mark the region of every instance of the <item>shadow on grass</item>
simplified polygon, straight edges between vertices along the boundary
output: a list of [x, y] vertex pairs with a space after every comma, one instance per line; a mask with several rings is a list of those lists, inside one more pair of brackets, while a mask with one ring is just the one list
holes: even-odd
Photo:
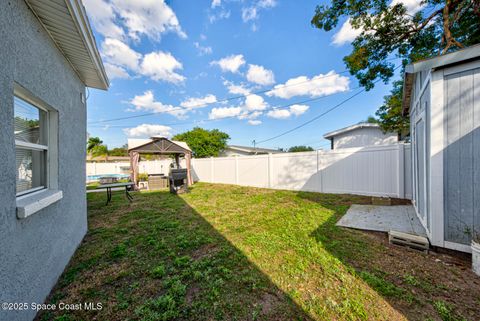
[[[114, 193], [112, 203], [105, 207], [105, 193], [88, 193], [88, 209], [89, 231], [46, 302], [59, 305], [81, 304], [80, 309], [73, 306], [68, 310], [43, 311], [37, 316], [37, 320], [173, 320], [310, 320], [309, 316], [286, 295], [239, 250], [181, 198], [166, 191], [145, 193], [135, 193], [133, 203], [129, 204], [120, 192]], [[101, 310], [88, 309], [83, 303], [101, 303]]]
[[[474, 320], [478, 315], [479, 311], [474, 311], [471, 307], [476, 306], [475, 299], [471, 300], [466, 296], [462, 298], [462, 292], [458, 290], [466, 286], [478, 293], [478, 289], [467, 280], [473, 280], [470, 271], [466, 271], [462, 268], [456, 269], [454, 264], [448, 263], [444, 265], [435, 260], [434, 256], [410, 249], [388, 245], [386, 234], [379, 232], [362, 232], [352, 229], [336, 226], [337, 222], [346, 212], [351, 204], [370, 204], [372, 198], [352, 195], [338, 195], [298, 192], [299, 198], [317, 203], [333, 212], [331, 216], [309, 235], [319, 242], [330, 253], [341, 261], [344, 266], [356, 277], [364, 281], [368, 286], [379, 294], [396, 310], [410, 320], [468, 320], [461, 315], [470, 315]], [[394, 200], [394, 203], [405, 204], [404, 200]], [[450, 284], [450, 289], [445, 284]]]

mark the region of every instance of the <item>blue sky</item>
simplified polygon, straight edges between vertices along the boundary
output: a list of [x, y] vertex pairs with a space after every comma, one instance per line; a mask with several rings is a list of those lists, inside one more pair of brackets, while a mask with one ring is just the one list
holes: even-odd
[[[181, 0], [162, 1], [144, 0], [131, 1], [123, 0], [83, 0], [112, 85], [108, 91], [90, 89], [88, 99], [88, 131], [91, 136], [99, 136], [110, 148], [125, 145], [128, 137], [137, 138], [155, 135], [173, 135], [198, 126], [209, 129], [217, 128], [230, 134], [230, 144], [251, 145], [253, 140], [262, 141], [308, 121], [356, 92], [357, 81], [346, 73], [342, 58], [351, 51], [350, 42], [355, 33], [346, 22], [330, 33], [313, 28], [310, 24], [315, 8], [322, 1], [260, 0]], [[315, 148], [329, 148], [322, 136], [326, 132], [364, 120], [376, 110], [391, 86], [378, 83], [375, 89], [360, 95], [318, 120], [281, 138], [266, 142], [262, 147], [287, 147], [295, 145], [309, 145]], [[112, 118], [134, 117], [117, 121], [106, 121]], [[319, 100], [306, 103], [299, 102], [314, 98]], [[157, 114], [141, 117], [136, 116], [153, 112]], [[225, 102], [225, 98], [243, 96]]]

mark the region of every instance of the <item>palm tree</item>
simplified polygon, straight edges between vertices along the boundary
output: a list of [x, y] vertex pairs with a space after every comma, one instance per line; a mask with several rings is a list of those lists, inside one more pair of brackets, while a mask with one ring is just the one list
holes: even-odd
[[91, 137], [88, 139], [87, 146], [87, 153], [91, 155], [92, 156], [99, 156], [106, 155], [107, 153], [107, 148], [104, 144], [103, 146], [103, 141], [98, 137]]

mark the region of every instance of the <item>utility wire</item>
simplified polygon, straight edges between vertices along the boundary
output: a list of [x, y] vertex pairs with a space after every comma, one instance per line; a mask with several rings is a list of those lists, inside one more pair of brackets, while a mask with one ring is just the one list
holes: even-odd
[[[256, 145], [258, 145], [278, 138], [288, 134], [301, 128], [319, 119], [334, 110], [340, 107], [357, 96], [366, 91], [365, 87], [363, 89], [334, 106], [317, 116], [293, 128], [282, 133], [264, 140], [258, 141], [256, 141]], [[380, 78], [374, 82], [374, 84], [380, 81], [382, 79]], [[393, 70], [397, 70], [401, 65], [399, 65]]]
[[[293, 87], [314, 81], [347, 73], [350, 70], [343, 70], [343, 71], [329, 75], [324, 75], [320, 77], [312, 77], [311, 79], [301, 82], [288, 85], [282, 84], [262, 90], [249, 93], [248, 94], [229, 97], [209, 103], [204, 103], [196, 105], [189, 106], [189, 108], [181, 107], [177, 107], [167, 110], [163, 111], [159, 111], [123, 117], [108, 119], [91, 122], [88, 124], [99, 124], [116, 121], [136, 118], [154, 115], [163, 113], [167, 113], [194, 108], [205, 107], [211, 105], [247, 97], [253, 95], [261, 94], [278, 89]], [[390, 61], [400, 59], [400, 56], [395, 58], [388, 59], [385, 61]]]
[[[214, 119], [209, 119], [197, 120], [189, 122], [178, 123], [162, 124], [165, 126], [171, 126], [184, 125], [198, 123], [203, 122], [218, 121], [226, 119], [237, 118], [240, 116], [244, 116], [244, 119], [248, 119], [249, 116], [257, 111], [252, 111], [252, 112], [242, 115], [228, 116], [220, 118]], [[284, 105], [278, 106], [274, 106], [264, 109], [263, 111], [285, 108], [295, 105], [308, 103], [316, 101], [335, 95], [341, 94], [343, 92], [337, 92], [335, 93], [318, 97], [295, 102]], [[124, 128], [132, 125], [123, 124], [125, 125], [99, 125], [95, 128], [102, 128], [106, 126], [119, 128]], [[358, 86], [351, 90], [355, 90], [361, 88]], [[88, 126], [91, 128], [96, 126]]]
[[343, 74], [349, 71], [344, 69], [344, 71], [337, 73], [329, 75], [325, 75], [321, 77], [312, 77], [311, 79], [297, 83], [288, 85], [278, 85], [277, 84], [278, 88], [272, 87], [262, 90], [249, 93], [248, 94], [235, 96], [215, 101], [216, 102], [198, 104], [187, 107], [189, 108], [181, 107], [177, 107], [173, 108], [163, 111], [159, 111], [123, 117], [110, 119], [91, 122], [89, 123], [92, 124], [101, 123], [121, 120], [141, 117], [153, 115], [163, 113], [169, 113], [175, 111], [183, 110], [202, 107], [206, 107], [206, 106], [243, 98], [253, 95], [261, 94], [277, 89], [287, 88], [300, 85], [321, 79]]

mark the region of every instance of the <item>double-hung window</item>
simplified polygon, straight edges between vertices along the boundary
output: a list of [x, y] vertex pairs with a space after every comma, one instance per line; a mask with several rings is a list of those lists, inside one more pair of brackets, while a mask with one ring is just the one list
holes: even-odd
[[17, 196], [48, 188], [48, 168], [49, 116], [47, 110], [32, 104], [17, 96], [14, 96], [14, 130], [16, 158], [16, 190]]

